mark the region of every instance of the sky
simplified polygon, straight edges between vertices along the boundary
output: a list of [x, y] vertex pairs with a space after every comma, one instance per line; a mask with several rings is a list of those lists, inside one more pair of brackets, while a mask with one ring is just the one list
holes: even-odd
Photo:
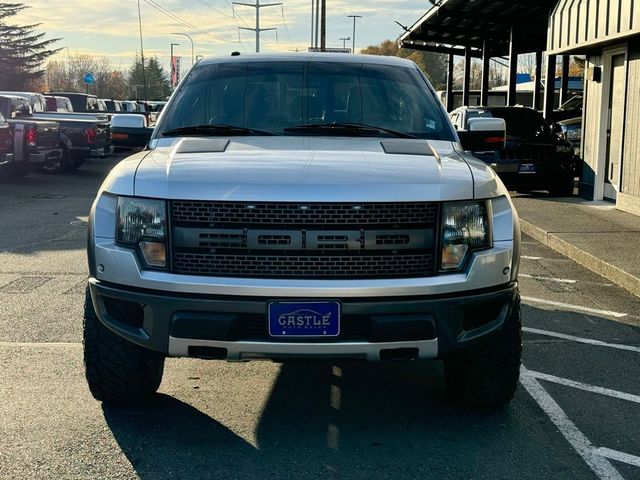
[[[172, 34], [176, 32], [188, 33], [193, 38], [195, 55], [226, 55], [233, 51], [255, 52], [255, 32], [239, 31], [237, 27], [255, 27], [255, 9], [237, 5], [232, 9], [232, 0], [140, 0], [145, 55], [157, 56], [164, 65], [169, 65], [170, 43], [180, 43], [175, 47], [175, 55], [183, 56], [183, 64], [188, 67], [191, 60], [191, 45], [188, 38]], [[90, 54], [108, 57], [117, 68], [127, 69], [140, 47], [137, 0], [98, 0], [91, 2], [84, 0], [25, 0], [29, 8], [11, 20], [18, 24], [41, 23], [39, 30], [45, 32], [48, 38], [60, 38], [57, 46], [64, 48], [58, 55], [63, 61], [67, 54]], [[394, 21], [410, 26], [420, 18], [429, 7], [429, 3], [404, 0], [388, 0], [381, 2], [358, 0], [327, 0], [327, 47], [341, 47], [343, 43], [339, 38], [352, 36], [353, 21], [347, 15], [362, 15], [357, 24], [356, 50], [390, 39], [396, 40], [403, 31]], [[282, 0], [283, 5], [261, 9], [261, 28], [277, 28], [277, 40], [275, 31], [261, 32], [261, 51], [307, 50], [311, 40], [311, 0]], [[277, 3], [278, 0], [260, 0], [264, 3]], [[256, 0], [238, 0], [244, 3], [254, 3]]]

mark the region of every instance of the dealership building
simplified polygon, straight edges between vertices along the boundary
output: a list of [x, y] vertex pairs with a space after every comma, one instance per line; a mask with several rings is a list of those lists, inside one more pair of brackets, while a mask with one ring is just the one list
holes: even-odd
[[556, 64], [560, 60], [562, 75], [560, 101], [568, 99], [569, 55], [581, 55], [586, 58], [584, 89], [582, 154], [584, 163], [580, 180], [579, 195], [590, 200], [611, 200], [621, 210], [640, 215], [640, 0], [496, 0], [436, 0], [433, 7], [400, 38], [401, 47], [445, 53], [449, 55], [450, 61], [447, 105], [453, 106], [453, 56], [463, 56], [465, 60], [463, 96], [468, 102], [471, 58], [481, 58], [483, 66], [481, 103], [487, 106], [490, 60], [496, 57], [509, 57], [507, 105], [516, 105], [517, 57], [525, 53], [535, 53], [536, 61], [535, 87], [531, 106], [543, 110], [548, 116], [556, 105], [555, 82]]

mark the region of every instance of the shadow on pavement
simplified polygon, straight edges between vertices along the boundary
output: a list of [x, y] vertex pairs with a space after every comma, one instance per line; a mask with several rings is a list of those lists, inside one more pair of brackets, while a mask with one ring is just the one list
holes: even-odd
[[296, 478], [480, 478], [507, 475], [512, 466], [507, 463], [498, 468], [485, 459], [495, 455], [496, 444], [503, 442], [506, 434], [520, 464], [526, 467], [529, 440], [519, 432], [524, 429], [524, 419], [513, 413], [517, 406], [496, 412], [472, 411], [446, 401], [439, 362], [420, 362], [396, 364], [332, 363], [304, 363], [284, 364], [261, 415], [256, 432], [257, 448], [209, 416], [174, 398], [161, 395], [150, 410], [125, 410], [104, 407], [105, 418], [119, 445], [141, 478]]

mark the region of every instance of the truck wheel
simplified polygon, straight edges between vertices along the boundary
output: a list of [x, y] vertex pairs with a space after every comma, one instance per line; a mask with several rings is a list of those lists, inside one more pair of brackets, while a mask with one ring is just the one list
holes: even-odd
[[64, 146], [62, 156], [54, 159], [46, 159], [44, 164], [42, 165], [41, 169], [43, 173], [54, 175], [65, 171], [70, 160], [70, 151]]
[[96, 315], [88, 288], [87, 289], [84, 309], [83, 336], [85, 373], [89, 388], [94, 398], [105, 403], [120, 404], [138, 404], [150, 400], [160, 385], [162, 378], [164, 366], [164, 355], [139, 346], [117, 335], [103, 325]]
[[486, 408], [496, 408], [506, 405], [513, 397], [518, 383], [521, 360], [521, 318], [520, 299], [519, 294], [513, 305], [510, 317], [505, 324], [502, 329], [492, 334], [489, 338], [465, 351], [457, 353], [444, 360], [445, 378], [447, 390], [451, 398], [473, 405]]
[[77, 169], [84, 164], [87, 159], [87, 157], [82, 155], [71, 155], [68, 162], [67, 163], [66, 170], [75, 170]]

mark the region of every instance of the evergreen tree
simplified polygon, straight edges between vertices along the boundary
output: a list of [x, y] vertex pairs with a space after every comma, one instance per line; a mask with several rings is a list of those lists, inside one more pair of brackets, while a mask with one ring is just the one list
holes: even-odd
[[155, 57], [145, 58], [144, 67], [144, 80], [142, 70], [142, 60], [137, 54], [135, 60], [130, 70], [129, 77], [130, 97], [144, 100], [144, 87], [146, 79], [147, 95], [145, 100], [165, 100], [171, 93], [169, 78], [163, 67]]
[[29, 89], [31, 85], [37, 84], [45, 72], [41, 67], [44, 61], [59, 50], [50, 48], [58, 39], [44, 40], [45, 34], [35, 31], [40, 24], [36, 24], [20, 26], [7, 23], [6, 21], [28, 7], [21, 3], [0, 3], [0, 90], [22, 90]]

